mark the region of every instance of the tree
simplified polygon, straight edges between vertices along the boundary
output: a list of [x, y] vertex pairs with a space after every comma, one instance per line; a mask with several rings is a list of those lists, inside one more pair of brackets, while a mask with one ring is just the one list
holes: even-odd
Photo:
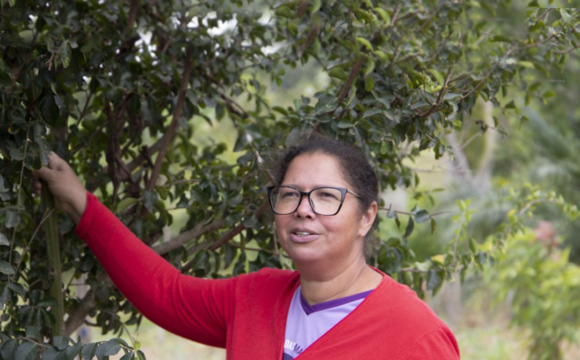
[[[567, 54], [578, 47], [578, 11], [534, 7], [527, 9], [527, 27], [508, 35], [492, 20], [497, 11], [509, 11], [512, 5], [502, 1], [424, 1], [386, 5], [378, 1], [290, 1], [271, 6], [268, 2], [125, 1], [116, 3], [93, 0], [1, 1], [0, 35], [0, 172], [1, 222], [0, 289], [3, 343], [0, 354], [4, 360], [43, 353], [43, 358], [63, 354], [68, 359], [80, 352], [88, 359], [97, 351], [100, 358], [123, 348], [129, 356], [144, 356], [132, 346], [113, 340], [98, 346], [74, 344], [67, 338], [90, 314], [103, 331], [123, 331], [119, 313], [130, 313], [128, 324], [140, 322], [138, 313], [109, 282], [88, 249], [78, 243], [70, 220], [54, 212], [48, 195], [41, 205], [30, 193], [28, 173], [46, 163], [50, 149], [67, 159], [93, 192], [145, 242], [187, 274], [210, 277], [235, 275], [268, 266], [291, 267], [273, 238], [263, 187], [273, 180], [268, 169], [276, 152], [300, 139], [302, 131], [318, 131], [360, 146], [376, 167], [381, 187], [416, 186], [418, 179], [403, 162], [430, 148], [439, 158], [450, 148], [444, 140], [447, 133], [460, 130], [464, 124], [476, 121], [469, 115], [479, 97], [525, 121], [516, 104], [501, 102], [509, 85], [522, 84], [524, 74], [538, 74], [566, 62]], [[438, 289], [451, 272], [485, 262], [490, 256], [475, 247], [447, 252], [434, 260], [417, 263], [406, 241], [416, 223], [429, 222], [434, 230], [435, 218], [426, 210], [398, 211], [383, 204], [387, 216], [400, 225], [399, 216], [408, 218], [403, 235], [378, 244], [372, 263], [418, 291]], [[313, 59], [332, 79], [330, 86], [313, 97], [297, 99], [290, 108], [270, 105], [266, 77], [280, 85], [285, 70], [303, 65]], [[173, 224], [177, 208], [188, 216], [178, 235], [165, 240], [162, 229]], [[211, 145], [202, 146], [189, 140], [202, 129], [200, 118], [213, 128]], [[218, 129], [231, 122], [238, 136], [233, 146], [222, 141]], [[76, 297], [71, 283], [85, 274], [90, 289], [82, 299]], [[530, 97], [549, 97], [540, 86], [527, 89]], [[263, 13], [273, 15], [269, 21], [261, 20]], [[484, 129], [501, 128], [500, 122]]]

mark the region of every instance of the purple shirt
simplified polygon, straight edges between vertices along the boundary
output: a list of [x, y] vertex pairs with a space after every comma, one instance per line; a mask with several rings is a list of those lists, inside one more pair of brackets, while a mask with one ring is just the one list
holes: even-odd
[[296, 357], [349, 314], [361, 303], [372, 290], [342, 298], [329, 301], [311, 306], [303, 297], [301, 291], [301, 287], [298, 287], [292, 299], [288, 315], [286, 327], [283, 360], [290, 360]]

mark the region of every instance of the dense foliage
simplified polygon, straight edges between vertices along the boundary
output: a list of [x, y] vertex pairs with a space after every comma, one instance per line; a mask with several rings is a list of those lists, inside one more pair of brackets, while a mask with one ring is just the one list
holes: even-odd
[[[30, 194], [30, 171], [46, 164], [48, 151], [53, 150], [68, 160], [90, 189], [142, 239], [184, 272], [207, 277], [235, 275], [268, 266], [287, 267], [292, 266], [276, 245], [263, 189], [271, 180], [269, 168], [277, 151], [301, 139], [303, 131], [318, 131], [361, 147], [376, 167], [382, 189], [417, 185], [418, 179], [403, 162], [430, 148], [438, 158], [451, 149], [443, 137], [467, 124], [476, 124], [484, 131], [501, 131], [501, 122], [487, 123], [470, 116], [477, 101], [489, 102], [525, 123], [528, 117], [520, 111], [520, 104], [504, 100], [510, 86], [522, 86], [529, 102], [555, 96], [540, 84], [528, 84], [526, 76], [544, 77], [550, 69], [564, 67], [569, 53], [578, 47], [578, 12], [564, 9], [518, 8], [527, 20], [518, 33], [504, 32], [501, 24], [493, 21], [494, 15], [517, 6], [505, 1], [407, 1], [388, 4], [378, 1], [294, 1], [275, 4], [248, 1], [132, 1], [112, 2], [92, 0], [0, 1], [0, 220], [0, 299], [2, 304], [1, 359], [32, 359], [41, 351], [43, 358], [103, 357], [125, 349], [127, 358], [144, 357], [135, 347], [118, 340], [82, 346], [67, 338], [91, 315], [103, 332], [123, 330], [120, 314], [128, 314], [126, 324], [138, 323], [139, 315], [108, 280], [88, 249], [79, 242], [71, 220], [51, 210], [49, 196], [42, 204]], [[417, 223], [429, 222], [435, 230], [435, 218], [424, 209], [394, 209], [383, 203], [385, 218], [406, 222], [401, 236], [381, 240], [372, 263], [418, 291], [435, 290], [456, 271], [482, 264], [493, 256], [459, 233], [446, 253], [418, 263], [406, 240]], [[314, 60], [332, 79], [328, 87], [311, 98], [303, 96], [290, 107], [272, 106], [267, 98], [268, 86], [282, 85], [285, 72]], [[224, 143], [219, 130], [232, 123], [238, 136], [234, 144]], [[167, 227], [174, 225], [178, 212], [187, 214], [177, 236], [168, 236]], [[85, 279], [91, 289], [81, 298], [74, 292], [78, 279]], [[191, 140], [208, 125], [210, 140], [202, 144]], [[472, 246], [456, 246], [460, 240]]]

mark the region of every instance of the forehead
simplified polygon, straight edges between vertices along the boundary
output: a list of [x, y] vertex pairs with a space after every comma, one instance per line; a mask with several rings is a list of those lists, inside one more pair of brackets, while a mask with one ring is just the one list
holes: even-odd
[[307, 190], [319, 186], [325, 186], [351, 187], [344, 177], [340, 162], [334, 156], [321, 153], [315, 153], [311, 154], [302, 154], [293, 159], [288, 168], [284, 177], [283, 185], [293, 185], [303, 190]]

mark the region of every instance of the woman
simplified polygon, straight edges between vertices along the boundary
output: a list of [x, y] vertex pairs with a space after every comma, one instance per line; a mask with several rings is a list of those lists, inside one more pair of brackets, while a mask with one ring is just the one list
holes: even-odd
[[[281, 160], [277, 175], [278, 185], [268, 189], [270, 204], [275, 215], [276, 232], [281, 245], [295, 264], [298, 271], [263, 269], [255, 273], [222, 280], [199, 279], [182, 274], [141, 242], [105, 207], [91, 194], [86, 191], [70, 167], [54, 154], [50, 158], [50, 168], [43, 168], [33, 175], [45, 180], [59, 207], [70, 214], [77, 223], [76, 233], [85, 240], [117, 286], [139, 311], [155, 323], [180, 336], [209, 345], [227, 348], [227, 359], [406, 359], [459, 359], [459, 351], [454, 336], [444, 323], [407, 287], [399, 284], [383, 273], [366, 265], [363, 245], [376, 219], [378, 190], [376, 176], [361, 152], [340, 142], [318, 136], [288, 150]], [[35, 191], [40, 192], [40, 182], [35, 181]]]

